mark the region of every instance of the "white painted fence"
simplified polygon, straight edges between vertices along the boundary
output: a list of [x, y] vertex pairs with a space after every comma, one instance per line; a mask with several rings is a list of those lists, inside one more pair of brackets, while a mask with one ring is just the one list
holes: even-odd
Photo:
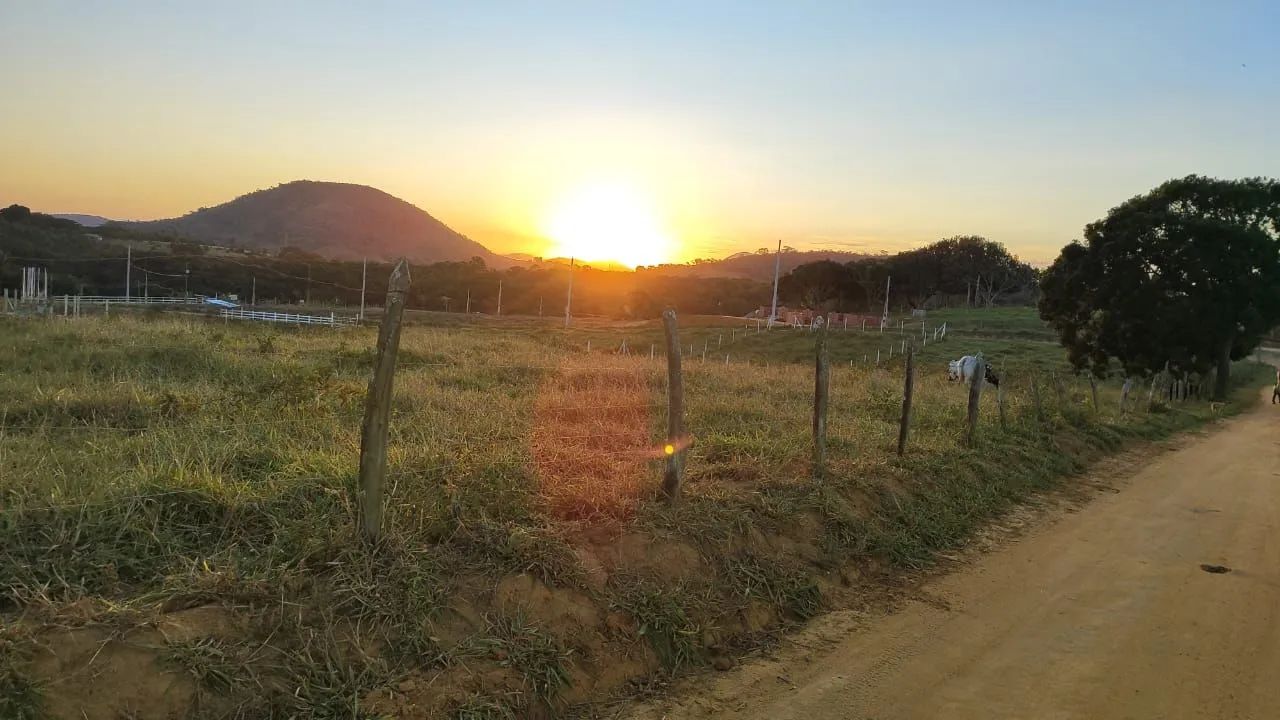
[[205, 296], [175, 297], [158, 296], [152, 297], [132, 297], [126, 298], [122, 296], [69, 296], [72, 301], [78, 299], [81, 304], [143, 305], [203, 304]]
[[322, 316], [234, 309], [225, 309], [220, 312], [222, 317], [230, 319], [250, 320], [285, 323], [303, 325], [318, 325], [335, 326], [354, 325], [358, 324], [357, 318], [337, 316], [333, 314]]

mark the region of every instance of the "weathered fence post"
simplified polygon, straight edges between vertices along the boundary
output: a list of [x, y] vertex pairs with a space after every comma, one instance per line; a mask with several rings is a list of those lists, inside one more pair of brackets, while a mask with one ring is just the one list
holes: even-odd
[[664, 448], [666, 463], [662, 491], [667, 503], [673, 504], [679, 501], [682, 480], [684, 435], [683, 420], [683, 384], [681, 366], [681, 357], [676, 314], [674, 310], [668, 308], [662, 314], [667, 350], [668, 380], [668, 425], [667, 438]]
[[1095, 377], [1091, 372], [1088, 377], [1091, 391], [1093, 409], [1095, 414], [1099, 412], [1099, 408], [1098, 389]]
[[978, 420], [982, 387], [985, 380], [985, 361], [978, 356], [969, 389], [967, 417], [967, 442], [971, 446], [976, 445]]
[[1119, 402], [1119, 414], [1124, 415], [1127, 409], [1128, 401], [1128, 397], [1133, 385], [1133, 378], [1126, 377], [1121, 389], [1121, 392]]
[[815, 478], [821, 480], [825, 474], [826, 448], [826, 427], [830, 373], [827, 349], [827, 328], [825, 320], [819, 316], [815, 322], [817, 333], [815, 345], [815, 377], [814, 406], [812, 427], [813, 435], [813, 469]]
[[1007, 422], [1004, 389], [1007, 384], [1007, 375], [997, 387], [997, 405], [1000, 424], [1002, 430], [1007, 429]]
[[380, 540], [383, 530], [383, 486], [386, 473], [387, 457], [386, 451], [392, 396], [393, 380], [400, 337], [401, 321], [410, 282], [409, 265], [402, 258], [394, 267], [389, 280], [384, 313], [380, 324], [373, 378], [370, 382], [361, 437], [360, 466], [361, 509], [362, 529], [365, 539], [374, 542]]
[[904, 454], [906, 445], [908, 440], [914, 381], [914, 348], [908, 350], [905, 362], [905, 373], [902, 410], [898, 440], [897, 453], [900, 457]]

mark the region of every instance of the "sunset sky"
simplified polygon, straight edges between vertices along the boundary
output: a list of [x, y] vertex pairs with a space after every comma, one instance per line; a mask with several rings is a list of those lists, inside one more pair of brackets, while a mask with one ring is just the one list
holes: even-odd
[[677, 261], [755, 249], [780, 239], [799, 248], [898, 250], [962, 232], [1000, 240], [1026, 259], [1041, 263], [1116, 203], [1171, 177], [1194, 173], [1224, 176], [1280, 175], [1280, 2], [919, 3], [740, 2], [424, 3], [221, 2], [217, 3], [51, 2], [0, 3], [0, 66], [6, 91], [0, 111], [0, 203], [18, 202], [46, 212], [85, 212], [121, 219], [164, 218], [297, 178], [370, 184], [407, 200], [496, 251], [544, 254], [565, 234], [592, 235], [579, 210], [586, 204], [626, 218], [632, 244], [667, 243], [657, 255]]

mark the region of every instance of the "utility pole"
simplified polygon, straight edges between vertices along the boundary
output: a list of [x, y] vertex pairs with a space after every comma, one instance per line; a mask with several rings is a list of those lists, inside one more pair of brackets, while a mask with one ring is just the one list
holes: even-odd
[[131, 296], [131, 267], [132, 263], [131, 258], [131, 243], [127, 247], [126, 277], [125, 288], [125, 301], [128, 302]]
[[465, 309], [465, 314], [470, 315], [471, 295], [469, 287], [468, 287], [466, 292]]
[[543, 314], [543, 297], [540, 295], [539, 299], [538, 314], [540, 318]]
[[504, 280], [500, 279], [499, 284], [497, 300], [497, 308], [496, 315], [500, 316], [502, 307], [502, 299], [503, 281]]
[[144, 277], [144, 299], [149, 298], [149, 273], [143, 269]]
[[251, 299], [250, 306], [256, 306], [256, 275], [251, 276], [252, 280], [251, 289]]
[[773, 285], [772, 300], [770, 315], [768, 321], [768, 327], [772, 327], [777, 314], [778, 288], [779, 283], [780, 267], [781, 239], [779, 239], [777, 250], [775, 256], [775, 272]]
[[189, 290], [189, 282], [190, 270], [188, 265], [184, 271], [184, 299], [188, 299], [190, 295]]
[[358, 322], [362, 322], [364, 318], [367, 281], [367, 256], [362, 261], [362, 278], [360, 302], [360, 307], [358, 315]]
[[571, 320], [571, 312], [572, 294], [573, 282], [574, 258], [571, 258], [565, 313], [565, 327], [567, 330], [570, 326]]
[[311, 276], [311, 266], [308, 262], [307, 267], [307, 281], [305, 297], [305, 304], [309, 306], [310, 304]]
[[886, 282], [886, 294], [883, 311], [881, 325], [882, 328], [889, 322], [889, 297], [891, 285], [891, 276], [888, 276]]

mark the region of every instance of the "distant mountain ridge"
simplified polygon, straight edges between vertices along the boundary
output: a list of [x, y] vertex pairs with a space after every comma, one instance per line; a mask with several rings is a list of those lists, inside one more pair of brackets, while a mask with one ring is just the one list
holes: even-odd
[[200, 243], [263, 250], [275, 250], [291, 247], [335, 259], [369, 259], [387, 260], [402, 256], [416, 262], [465, 261], [477, 256], [493, 267], [511, 266], [512, 262], [459, 233], [416, 206], [373, 187], [345, 183], [299, 180], [243, 195], [228, 202], [171, 219], [111, 223], [145, 232], [168, 234]]
[[[763, 253], [755, 252], [740, 252], [723, 259], [715, 260], [703, 260], [681, 265], [659, 265], [644, 268], [644, 272], [680, 277], [710, 277], [742, 278], [760, 281], [772, 281], [777, 257], [774, 252]], [[873, 254], [844, 251], [818, 250], [802, 251], [784, 248], [781, 254], [780, 270], [783, 276], [800, 265], [827, 260], [842, 263], [873, 257]]]
[[95, 215], [74, 213], [51, 213], [50, 216], [73, 221], [84, 227], [98, 227], [112, 221], [107, 218]]

